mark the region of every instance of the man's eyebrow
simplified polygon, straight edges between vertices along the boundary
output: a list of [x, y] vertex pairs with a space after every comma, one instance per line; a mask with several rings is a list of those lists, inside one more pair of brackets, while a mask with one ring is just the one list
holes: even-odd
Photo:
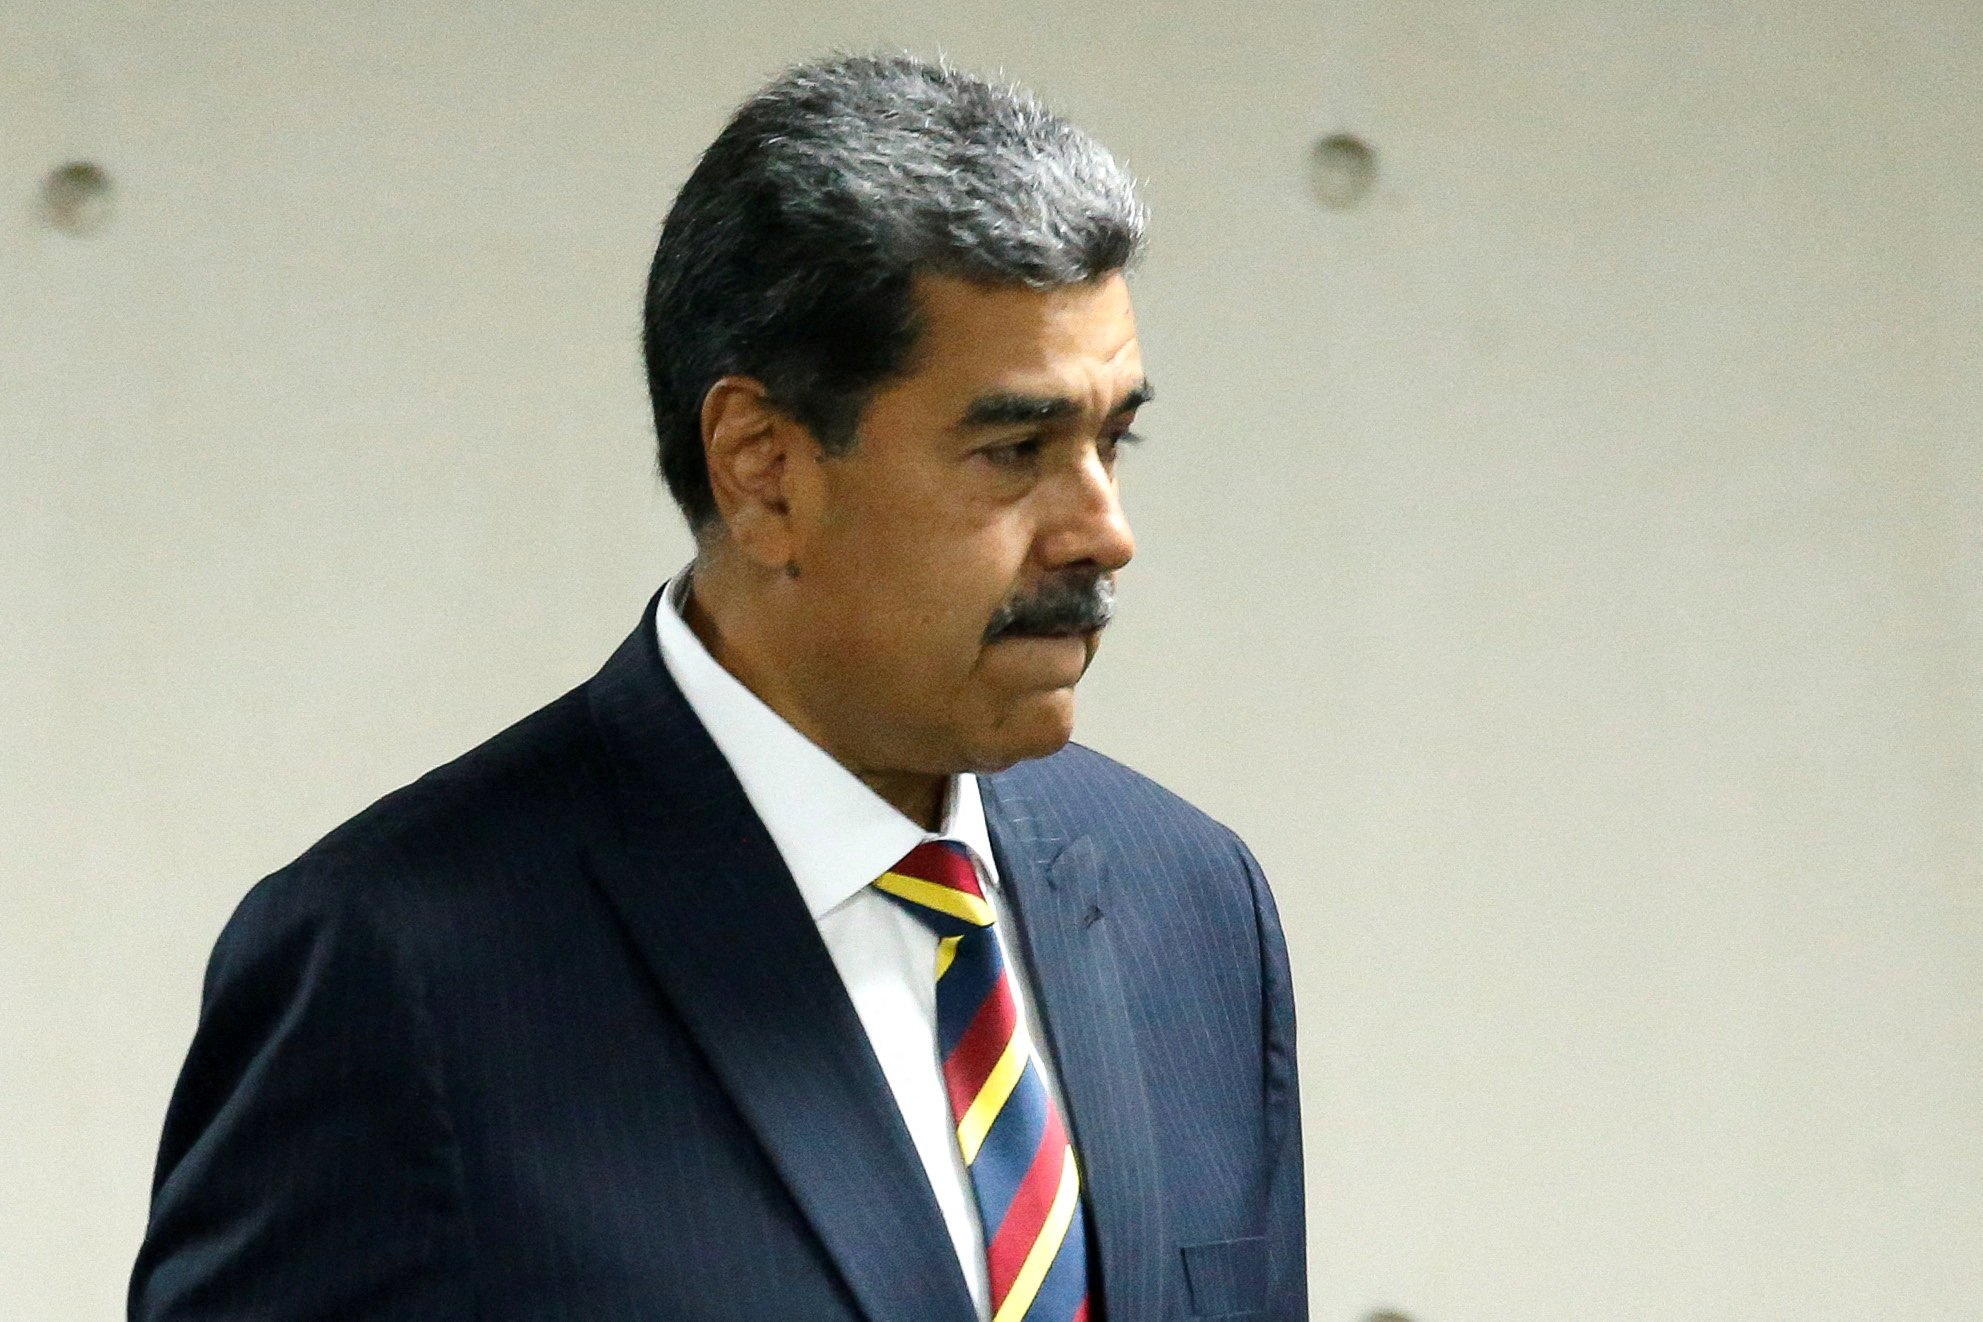
[[[956, 429], [960, 431], [1053, 422], [1077, 415], [1081, 410], [1079, 403], [1071, 396], [1047, 396], [1004, 391], [997, 391], [979, 397], [968, 406]], [[1145, 379], [1126, 392], [1110, 411], [1111, 418], [1132, 412], [1154, 399], [1154, 390]]]
[[1079, 406], [1073, 398], [1065, 396], [1039, 396], [1015, 392], [997, 391], [978, 397], [969, 406], [957, 426], [959, 431], [1054, 422], [1079, 413]]

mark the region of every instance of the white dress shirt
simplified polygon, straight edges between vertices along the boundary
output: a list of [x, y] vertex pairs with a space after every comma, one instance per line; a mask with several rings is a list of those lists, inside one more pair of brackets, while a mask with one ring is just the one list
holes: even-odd
[[[766, 705], [712, 657], [681, 616], [690, 578], [686, 569], [667, 584], [656, 618], [659, 649], [669, 673], [733, 770], [797, 884], [852, 1002], [924, 1167], [981, 1320], [989, 1318], [989, 1282], [981, 1222], [957, 1141], [939, 1058], [934, 978], [937, 935], [920, 920], [868, 885], [921, 842], [944, 837], [969, 849], [993, 910], [1022, 1025], [1036, 1045], [1027, 977], [1011, 942], [977, 780], [967, 773], [951, 777], [941, 833], [927, 833]], [[1042, 1047], [1039, 1059], [1047, 1087], [1061, 1105]]]

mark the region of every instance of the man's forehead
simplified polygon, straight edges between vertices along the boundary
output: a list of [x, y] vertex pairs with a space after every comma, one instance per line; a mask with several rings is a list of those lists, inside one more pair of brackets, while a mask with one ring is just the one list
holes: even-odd
[[944, 396], [960, 409], [975, 408], [982, 422], [1001, 412], [1013, 421], [1025, 402], [1081, 397], [1081, 409], [1095, 407], [1107, 412], [1144, 402], [1147, 389], [1127, 285], [1118, 272], [1088, 283], [1043, 290], [1009, 286], [989, 286], [942, 276], [918, 277], [917, 295], [922, 321], [916, 367], [911, 374], [927, 392]]
[[1127, 279], [1117, 270], [1080, 283], [1039, 288], [1018, 284], [981, 282], [944, 274], [920, 273], [914, 277], [911, 294], [919, 312], [931, 328], [991, 328], [1009, 333], [1065, 334], [1073, 324], [1103, 317], [1123, 323], [1133, 335], [1134, 317]]

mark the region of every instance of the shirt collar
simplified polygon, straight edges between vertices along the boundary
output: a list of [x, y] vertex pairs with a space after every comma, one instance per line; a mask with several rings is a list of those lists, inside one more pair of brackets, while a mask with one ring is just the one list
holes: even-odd
[[657, 642], [669, 673], [737, 777], [751, 805], [773, 839], [815, 921], [848, 900], [923, 841], [940, 838], [957, 841], [970, 849], [982, 877], [995, 887], [998, 880], [977, 778], [967, 773], [950, 777], [942, 832], [926, 832], [771, 709], [709, 654], [681, 614], [690, 586], [686, 568], [663, 586], [662, 608], [655, 611]]

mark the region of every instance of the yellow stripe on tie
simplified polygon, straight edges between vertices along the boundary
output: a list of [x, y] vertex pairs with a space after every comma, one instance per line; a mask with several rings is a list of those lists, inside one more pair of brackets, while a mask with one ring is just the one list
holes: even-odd
[[1022, 1031], [1015, 1033], [958, 1125], [957, 1134], [961, 1152], [967, 1165], [973, 1162], [998, 1115], [1022, 1076], [1031, 1054], [1027, 1035]]
[[1078, 1201], [1079, 1180], [1071, 1148], [1065, 1150], [1061, 1180], [1039, 1236], [1028, 1253], [1006, 1297], [995, 1313], [993, 1322], [1018, 1322], [1030, 1308], [1064, 1241]]
[[995, 920], [991, 908], [983, 898], [966, 894], [940, 884], [894, 872], [886, 872], [872, 884], [879, 889], [926, 908], [935, 910], [980, 927], [989, 926]]
[[937, 949], [935, 979], [940, 982], [955, 959], [958, 945], [962, 938], [958, 936], [940, 938]]

